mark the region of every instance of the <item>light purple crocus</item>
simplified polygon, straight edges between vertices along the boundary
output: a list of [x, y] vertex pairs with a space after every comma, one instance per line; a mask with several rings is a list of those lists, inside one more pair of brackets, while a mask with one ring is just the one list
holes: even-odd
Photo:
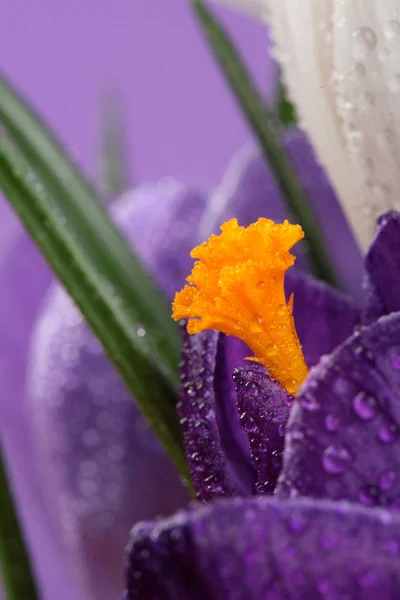
[[294, 399], [259, 365], [244, 365], [243, 359], [249, 352], [238, 340], [207, 331], [193, 336], [184, 335], [181, 370], [181, 400], [179, 408], [188, 461], [197, 498], [202, 502], [165, 520], [138, 524], [133, 528], [126, 556], [127, 587], [126, 599], [147, 598], [154, 600], [181, 599], [267, 600], [354, 599], [398, 598], [400, 594], [400, 481], [399, 477], [400, 435], [400, 213], [390, 212], [379, 218], [376, 235], [366, 255], [362, 305], [346, 295], [294, 269], [287, 274], [287, 291], [295, 294], [295, 322], [310, 374]]

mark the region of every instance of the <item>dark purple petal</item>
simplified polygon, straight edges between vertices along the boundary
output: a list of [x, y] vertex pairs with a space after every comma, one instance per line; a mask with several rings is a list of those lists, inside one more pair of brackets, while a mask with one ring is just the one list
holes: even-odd
[[228, 464], [222, 447], [221, 438], [217, 422], [216, 395], [214, 385], [219, 332], [208, 331], [192, 336], [183, 331], [182, 361], [180, 366], [181, 384], [180, 402], [178, 407], [186, 454], [190, 470], [192, 482], [198, 499], [204, 502], [209, 502], [213, 497], [230, 496], [239, 493], [229, 473]]
[[[69, 549], [69, 554], [86, 595], [107, 600], [119, 596], [122, 591], [120, 563], [127, 532], [134, 521], [165, 514], [186, 503], [188, 496], [174, 469], [133, 403], [130, 395], [76, 308], [60, 286], [55, 285], [43, 308], [32, 343], [30, 378], [31, 388], [30, 408], [42, 470], [42, 479], [48, 502], [49, 519], [59, 528], [60, 536]], [[183, 284], [191, 263], [189, 253], [193, 243], [199, 216], [204, 208], [204, 196], [171, 182], [162, 185], [144, 186], [122, 198], [112, 208], [117, 221], [170, 298], [176, 289]]]
[[262, 366], [255, 364], [234, 371], [233, 379], [235, 381], [241, 424], [249, 439], [252, 456], [252, 460], [257, 471], [257, 480], [253, 490], [257, 494], [271, 494], [274, 490], [282, 465], [282, 458], [286, 425], [289, 415], [289, 409], [294, 399], [282, 389], [278, 382], [273, 381]]
[[364, 322], [370, 323], [382, 316], [394, 312], [400, 311], [400, 214], [393, 211], [380, 217], [376, 234], [365, 260], [367, 274], [365, 283], [366, 291], [366, 304], [364, 318]]
[[[331, 251], [331, 257], [346, 291], [350, 292], [359, 305], [362, 301], [361, 281], [363, 272], [362, 257], [335, 195], [323, 170], [316, 160], [312, 148], [304, 134], [296, 130], [292, 130], [285, 134], [284, 143], [319, 219], [321, 230], [326, 242], [327, 249]], [[246, 226], [260, 217], [270, 218], [278, 222], [290, 217], [271, 169], [257, 150], [252, 147], [248, 147], [235, 157], [222, 184], [216, 191], [203, 218], [200, 236], [205, 239], [211, 230], [216, 231], [221, 223], [233, 217], [237, 218], [240, 224]], [[307, 268], [307, 262], [302, 255], [306, 248], [299, 245], [297, 267]]]
[[370, 505], [388, 505], [400, 509], [400, 313], [382, 318], [369, 327], [359, 331], [328, 358], [321, 361], [311, 373], [292, 408], [287, 430], [282, 474], [278, 482], [277, 492], [280, 497], [302, 495], [320, 498], [346, 499]]
[[352, 333], [355, 327], [360, 321], [360, 312], [348, 295], [335, 291], [323, 282], [317, 281], [309, 276], [291, 268], [286, 275], [286, 289], [287, 297], [294, 292], [294, 319], [296, 328], [308, 366], [314, 366], [324, 354], [329, 354]]
[[306, 499], [279, 502], [275, 499], [258, 497], [250, 499], [233, 499], [217, 502], [209, 506], [179, 513], [172, 518], [154, 523], [140, 524], [133, 528], [126, 554], [127, 589], [125, 599], [132, 600], [148, 598], [154, 600], [309, 600], [314, 599], [347, 600], [397, 600], [400, 596], [400, 518], [398, 514], [384, 509], [369, 509], [345, 502], [313, 501]]
[[238, 339], [220, 334], [218, 340], [218, 350], [216, 358], [216, 366], [214, 384], [216, 403], [216, 415], [221, 441], [221, 446], [227, 462], [230, 475], [235, 487], [241, 495], [250, 495], [254, 486], [256, 474], [250, 455], [249, 440], [241, 425], [237, 405], [237, 396], [233, 379], [233, 370], [246, 364], [245, 358], [252, 354], [248, 347]]

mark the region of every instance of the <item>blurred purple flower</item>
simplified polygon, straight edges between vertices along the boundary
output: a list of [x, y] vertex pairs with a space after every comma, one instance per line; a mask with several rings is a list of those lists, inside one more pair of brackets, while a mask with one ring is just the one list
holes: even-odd
[[[398, 476], [400, 455], [400, 290], [398, 282], [400, 247], [400, 213], [390, 212], [379, 219], [377, 232], [366, 258], [366, 301], [361, 313], [347, 297], [299, 273], [288, 273], [288, 287], [295, 292], [298, 333], [311, 372], [295, 400], [259, 366], [239, 367], [244, 350], [236, 342], [209, 331], [187, 338], [183, 346], [181, 412], [186, 449], [197, 496], [201, 501], [229, 497], [206, 508], [197, 507], [160, 522], [139, 524], [133, 528], [127, 554], [127, 598], [178, 599], [222, 598], [229, 600], [271, 598], [278, 600], [320, 598], [398, 598], [400, 593], [400, 481]], [[234, 365], [235, 399], [227, 391]], [[235, 352], [227, 349], [235, 343]]]
[[[49, 287], [50, 275], [24, 235], [20, 235], [1, 272], [5, 292], [1, 298], [4, 335], [1, 380], [3, 393], [11, 398], [29, 397], [29, 407], [9, 402], [3, 406], [6, 451], [31, 548], [36, 562], [44, 598], [53, 598], [57, 589], [57, 600], [82, 597], [108, 600], [121, 594], [123, 587], [121, 559], [127, 532], [133, 522], [166, 514], [187, 502], [187, 495], [160, 447], [138, 413], [129, 395], [72, 303], [57, 283]], [[169, 299], [182, 284], [190, 265], [189, 251], [195, 243], [216, 229], [222, 221], [234, 214], [245, 225], [262, 215], [279, 220], [285, 216], [285, 207], [273, 176], [256, 150], [248, 148], [235, 158], [221, 186], [209, 197], [204, 192], [189, 189], [170, 180], [154, 185], [141, 187], [115, 202], [112, 211], [117, 222], [153, 274]], [[340, 250], [332, 258], [340, 268], [344, 285], [360, 299], [361, 259], [325, 175], [315, 162], [310, 147], [302, 135], [292, 131], [284, 141], [321, 220], [321, 227], [331, 248], [339, 230], [341, 234]], [[235, 426], [221, 436], [222, 447], [235, 449], [236, 455], [226, 467], [233, 486], [246, 494], [256, 483], [250, 455], [236, 451], [248, 444], [244, 432]], [[322, 292], [324, 288], [299, 275], [292, 284], [304, 289], [304, 307], [309, 306], [309, 293], [315, 303], [326, 304], [334, 316], [337, 312], [336, 299], [351, 307], [348, 328], [358, 310], [343, 296]], [[210, 361], [210, 369], [218, 368], [227, 373], [238, 365], [235, 356], [243, 350], [227, 343], [215, 364]], [[229, 378], [221, 378], [226, 389], [215, 389], [215, 396], [225, 395], [229, 400], [216, 416], [216, 431], [225, 415], [233, 413], [235, 390]], [[331, 350], [348, 332], [328, 327], [316, 354]], [[22, 375], [27, 370], [26, 335], [32, 328], [40, 304], [42, 312], [32, 334], [27, 390]], [[274, 436], [275, 426], [286, 416], [278, 410], [269, 435]], [[307, 254], [299, 256], [299, 266], [307, 270]], [[8, 322], [11, 314], [18, 314], [21, 320]], [[60, 589], [59, 581], [68, 581], [68, 587]], [[317, 359], [310, 345], [311, 361]], [[305, 333], [309, 324], [304, 320]]]

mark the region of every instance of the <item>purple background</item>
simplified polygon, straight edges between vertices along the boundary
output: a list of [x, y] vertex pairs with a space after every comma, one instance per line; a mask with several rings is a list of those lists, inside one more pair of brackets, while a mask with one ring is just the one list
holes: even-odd
[[[208, 50], [191, 10], [189, 0], [37, 0], [31, 3], [24, 0], [3, 0], [0, 12], [0, 46], [1, 66], [60, 134], [74, 154], [93, 174], [97, 170], [96, 139], [98, 131], [99, 94], [106, 86], [117, 86], [126, 98], [129, 143], [133, 151], [135, 182], [171, 175], [188, 182], [212, 184], [217, 183], [229, 158], [247, 137], [247, 129]], [[267, 56], [265, 29], [261, 25], [223, 10], [223, 15], [249, 63], [258, 82], [265, 84], [271, 80], [272, 65]]]

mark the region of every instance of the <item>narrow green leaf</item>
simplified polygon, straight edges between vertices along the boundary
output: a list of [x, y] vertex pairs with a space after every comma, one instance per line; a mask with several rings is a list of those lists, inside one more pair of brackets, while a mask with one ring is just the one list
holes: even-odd
[[278, 109], [278, 113], [277, 118], [281, 124], [287, 126], [296, 124], [297, 121], [296, 117], [296, 113], [293, 105], [288, 98], [286, 88], [284, 84], [280, 78], [279, 86]]
[[147, 332], [148, 344], [139, 344], [144, 351], [149, 346], [149, 353], [158, 361], [160, 368], [166, 370], [172, 381], [177, 382], [177, 365], [179, 357], [179, 338], [176, 327], [171, 318], [170, 309], [150, 278], [143, 269], [140, 263], [134, 256], [128, 244], [110, 220], [106, 212], [99, 202], [93, 189], [66, 154], [61, 145], [40, 119], [34, 114], [6, 81], [0, 77], [0, 122], [11, 134], [27, 161], [27, 168], [32, 170], [32, 177], [37, 177], [49, 193], [49, 205], [64, 218], [71, 227], [75, 228], [75, 235], [97, 269], [108, 283], [110, 289], [114, 288], [122, 302], [125, 313], [131, 327], [135, 323], [134, 330], [140, 324]]
[[170, 315], [170, 310], [151, 279], [143, 269], [97, 199], [91, 187], [64, 152], [61, 145], [4, 80], [0, 83], [0, 122], [5, 132], [0, 135], [0, 186], [58, 277], [72, 296], [103, 345], [151, 426], [160, 438], [182, 475], [187, 478], [187, 469], [176, 412], [178, 374], [177, 369], [180, 342], [177, 328]]
[[164, 444], [181, 473], [186, 476], [186, 466], [175, 408], [177, 398], [175, 385], [159, 367], [157, 360], [151, 360], [151, 348], [147, 342], [148, 334], [143, 337], [144, 329], [125, 305], [125, 300], [106, 274], [107, 267], [110, 276], [110, 264], [105, 263], [104, 268], [99, 267], [93, 260], [93, 250], [97, 253], [98, 246], [90, 243], [96, 231], [81, 231], [75, 225], [78, 217], [73, 221], [58, 196], [54, 197], [29, 167], [20, 150], [3, 135], [0, 139], [0, 185], [56, 274], [74, 299], [116, 366], [149, 422]]
[[6, 596], [8, 600], [39, 600], [39, 595], [36, 589], [28, 554], [25, 547], [18, 517], [15, 510], [12, 494], [11, 494], [6, 471], [0, 447], [0, 567], [1, 579]]
[[212, 13], [201, 0], [193, 0], [194, 9], [207, 38], [213, 53], [220, 65], [223, 73], [231, 88], [260, 145], [266, 159], [273, 170], [294, 220], [302, 226], [309, 249], [309, 256], [316, 276], [336, 286], [338, 285], [338, 279], [325, 248], [316, 217], [313, 213], [313, 209], [279, 140], [279, 124], [275, 116], [268, 113], [259, 94], [256, 89], [238, 52], [235, 48], [231, 40]]

